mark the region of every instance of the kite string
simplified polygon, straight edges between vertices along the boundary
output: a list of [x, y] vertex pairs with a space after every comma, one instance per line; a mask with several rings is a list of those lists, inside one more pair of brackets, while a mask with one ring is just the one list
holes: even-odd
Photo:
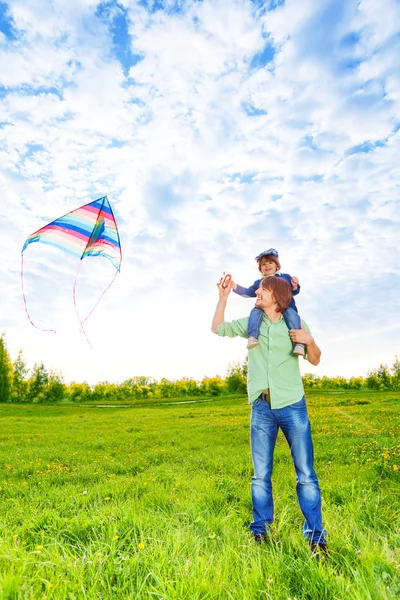
[[114, 276], [111, 281], [102, 293], [98, 299], [96, 303], [82, 322], [83, 323], [85, 323], [97, 307], [103, 297], [114, 282], [116, 277], [117, 276], [119, 271], [116, 270]]
[[23, 251], [21, 254], [21, 286], [25, 309], [27, 316], [32, 326], [42, 331], [47, 332], [51, 332], [55, 334], [56, 332], [55, 330], [51, 329], [44, 329], [35, 325], [35, 324], [32, 320], [28, 311], [27, 304], [26, 295], [24, 286], [23, 269]]
[[73, 300], [76, 314], [80, 325], [80, 329], [84, 336], [85, 336], [86, 340], [91, 348], [93, 349], [93, 347], [86, 333], [78, 311], [76, 300], [76, 287], [77, 281], [81, 267], [82, 259], [78, 262], [78, 266], [77, 270], [73, 287]]
[[80, 271], [82, 260], [82, 258], [79, 262], [75, 278], [73, 289], [73, 297], [75, 310], [80, 326], [81, 330], [90, 346], [93, 350], [93, 347], [89, 340], [84, 328], [84, 324], [88, 319], [97, 307], [103, 297], [114, 282], [117, 275], [119, 271], [117, 269], [111, 281], [101, 294], [94, 306], [83, 320], [81, 320], [77, 306], [76, 299], [76, 287], [77, 281]]

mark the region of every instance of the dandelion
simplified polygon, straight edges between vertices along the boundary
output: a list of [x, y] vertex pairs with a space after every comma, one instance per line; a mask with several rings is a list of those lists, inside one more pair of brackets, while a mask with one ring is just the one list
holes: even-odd
[[392, 469], [394, 470], [392, 471], [397, 471], [398, 470], [398, 466], [397, 465], [393, 465]]
[[143, 550], [145, 547], [146, 546], [142, 543], [140, 543], [139, 542], [138, 547], [139, 550]]
[[112, 498], [108, 497], [105, 497], [104, 500], [106, 501], [108, 501]]
[[18, 535], [16, 534], [12, 536], [15, 541], [18, 537]]
[[38, 545], [35, 547], [35, 551], [40, 552], [42, 552], [40, 551], [44, 548], [43, 547], [42, 545]]
[[120, 536], [119, 535], [115, 535], [113, 538], [114, 541], [118, 540]]

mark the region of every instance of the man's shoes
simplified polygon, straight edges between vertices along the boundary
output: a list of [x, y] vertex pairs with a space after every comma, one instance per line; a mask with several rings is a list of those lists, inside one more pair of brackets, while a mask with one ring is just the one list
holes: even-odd
[[302, 356], [306, 355], [305, 354], [305, 344], [300, 343], [296, 343], [294, 346], [293, 351], [293, 355]]
[[328, 548], [327, 544], [323, 542], [319, 543], [309, 542], [310, 549], [312, 557], [318, 562], [329, 555]]
[[263, 543], [267, 541], [267, 535], [265, 534], [253, 534], [253, 538], [255, 543], [258, 545], [262, 545]]
[[251, 349], [259, 345], [260, 343], [258, 339], [252, 336], [250, 336], [248, 337], [247, 348], [250, 349]]

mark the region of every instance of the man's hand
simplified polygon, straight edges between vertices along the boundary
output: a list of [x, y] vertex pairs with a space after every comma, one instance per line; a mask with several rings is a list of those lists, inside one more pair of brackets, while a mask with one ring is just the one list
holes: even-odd
[[299, 281], [297, 277], [293, 276], [294, 277], [291, 277], [292, 290], [295, 291], [297, 288], [299, 284]]
[[305, 329], [301, 323], [301, 330], [297, 330], [295, 329], [289, 330], [289, 334], [292, 341], [293, 342], [298, 343], [302, 343], [308, 345], [314, 341], [312, 337]]
[[219, 300], [227, 301], [229, 295], [232, 288], [232, 280], [225, 289], [224, 289], [220, 283], [217, 283], [217, 287], [219, 292]]
[[225, 317], [224, 312], [225, 314], [225, 309], [228, 297], [231, 291], [232, 281], [225, 289], [224, 289], [220, 283], [217, 283], [217, 286], [219, 294], [219, 300], [216, 307], [211, 329], [213, 333], [216, 333], [218, 326], [223, 322]]
[[315, 342], [313, 337], [308, 333], [301, 323], [301, 330], [289, 330], [289, 334], [292, 342], [305, 344], [307, 347], [307, 355], [306, 357], [309, 362], [315, 366], [319, 364], [321, 355], [321, 351]]

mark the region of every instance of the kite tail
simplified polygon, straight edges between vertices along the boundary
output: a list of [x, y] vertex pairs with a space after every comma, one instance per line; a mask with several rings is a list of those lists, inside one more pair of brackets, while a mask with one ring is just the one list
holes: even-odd
[[26, 296], [24, 287], [23, 268], [23, 251], [21, 254], [21, 286], [25, 309], [27, 316], [32, 326], [42, 331], [47, 332], [51, 332], [55, 334], [56, 332], [55, 330], [51, 329], [44, 329], [36, 325], [35, 324], [32, 320], [28, 311], [27, 304]]
[[81, 263], [82, 262], [80, 259], [77, 270], [73, 287], [73, 298], [75, 310], [80, 326], [80, 330], [83, 334], [85, 336], [86, 340], [91, 348], [93, 349], [93, 347], [85, 331], [83, 324], [84, 323], [86, 319], [82, 322], [82, 321], [79, 314], [76, 302], [76, 287], [78, 276], [80, 271]]

